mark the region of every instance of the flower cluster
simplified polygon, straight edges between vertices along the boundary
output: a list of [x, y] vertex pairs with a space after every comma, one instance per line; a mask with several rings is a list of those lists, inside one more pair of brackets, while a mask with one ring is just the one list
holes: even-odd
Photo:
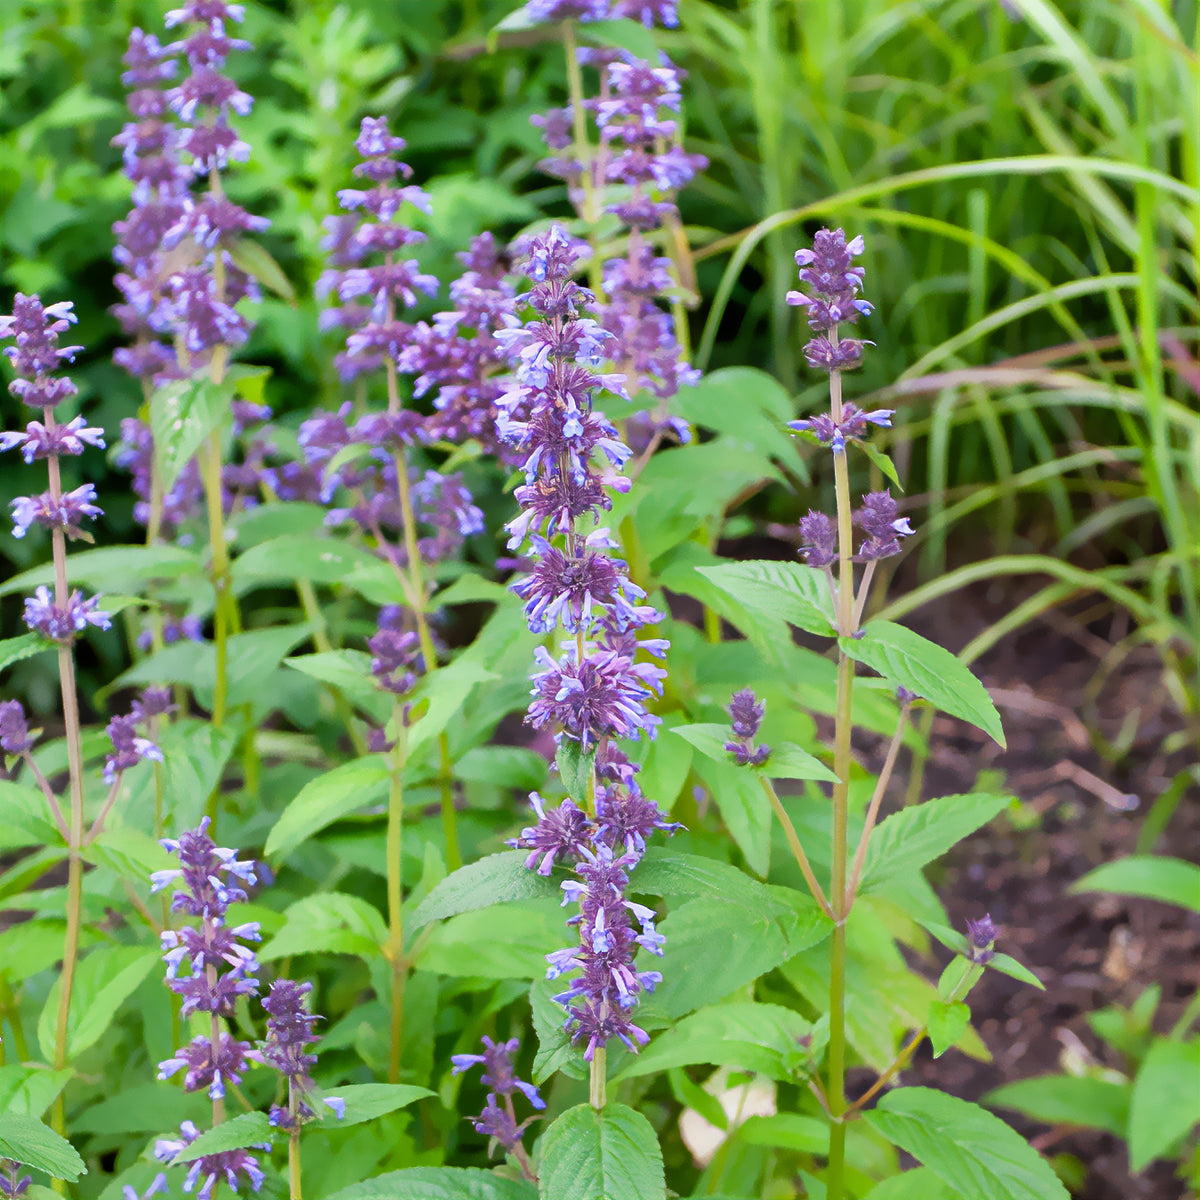
[[[452, 1054], [453, 1073], [460, 1074], [478, 1065], [483, 1067], [482, 1081], [489, 1089], [483, 1110], [473, 1121], [474, 1128], [524, 1161], [524, 1151], [521, 1144], [523, 1132], [534, 1116], [517, 1123], [513, 1097], [519, 1091], [536, 1110], [543, 1110], [546, 1106], [534, 1085], [518, 1079], [511, 1059], [521, 1046], [517, 1038], [497, 1043], [485, 1035], [482, 1039], [484, 1054]], [[498, 1099], [503, 1097], [503, 1107]]]
[[770, 747], [764, 744], [756, 746], [754, 741], [765, 713], [765, 703], [759, 701], [752, 689], [746, 688], [735, 693], [726, 709], [730, 717], [733, 739], [725, 743], [724, 748], [739, 766], [762, 766], [770, 756]]
[[[209, 822], [206, 816], [195, 830], [185, 832], [177, 839], [164, 839], [162, 845], [180, 859], [180, 867], [154, 873], [151, 878], [152, 893], [181, 882], [184, 888], [175, 892], [170, 910], [195, 918], [198, 924], [161, 933], [168, 987], [182, 998], [181, 1016], [204, 1013], [211, 1016], [211, 1034], [199, 1035], [158, 1066], [160, 1080], [182, 1071], [186, 1091], [205, 1090], [215, 1103], [223, 1099], [228, 1086], [240, 1082], [251, 1046], [221, 1028], [220, 1018], [231, 1018], [238, 998], [258, 993], [258, 958], [247, 943], [261, 940], [258, 922], [230, 926], [225, 922], [230, 905], [247, 899], [245, 888], [257, 882], [253, 862], [239, 860], [235, 851], [216, 846], [207, 831]], [[235, 1192], [243, 1176], [256, 1192], [265, 1179], [256, 1159], [246, 1148], [198, 1158], [190, 1166], [183, 1188], [190, 1192], [198, 1181], [203, 1181], [198, 1196], [205, 1200], [223, 1178]], [[180, 1139], [161, 1139], [154, 1151], [160, 1162], [169, 1163], [200, 1134], [191, 1122], [183, 1123]]]
[[531, 573], [514, 584], [533, 632], [549, 634], [560, 627], [571, 634], [558, 658], [539, 647], [528, 721], [537, 728], [553, 730], [561, 748], [590, 765], [587, 813], [572, 798], [551, 809], [535, 794], [530, 798], [539, 820], [510, 844], [531, 851], [525, 865], [547, 875], [557, 862], [572, 867], [580, 879], [564, 884], [564, 903], [577, 903], [579, 911], [568, 923], [579, 927], [579, 944], [548, 956], [548, 978], [579, 971], [571, 986], [555, 998], [567, 1008], [565, 1027], [583, 1044], [588, 1061], [613, 1037], [633, 1048], [647, 1039], [630, 1015], [641, 993], [652, 990], [661, 976], [634, 967], [637, 948], [662, 953], [652, 911], [624, 899], [629, 870], [640, 858], [652, 831], [676, 829], [637, 787], [636, 770], [612, 739], [654, 735], [657, 719], [645, 709], [649, 696], [660, 692], [665, 670], [637, 657], [642, 650], [661, 658], [667, 644], [660, 639], [638, 639], [638, 630], [661, 619], [629, 577], [626, 564], [609, 553], [615, 546], [603, 528], [586, 533], [578, 527], [587, 516], [594, 526], [611, 503], [605, 489], [626, 490], [629, 482], [617, 472], [629, 454], [610, 422], [592, 406], [597, 387], [623, 395], [622, 378], [596, 374], [611, 336], [583, 312], [592, 295], [570, 277], [580, 251], [557, 227], [530, 244], [527, 271], [533, 285], [527, 297], [538, 319], [525, 328], [514, 323], [499, 335], [519, 364], [502, 400], [499, 428], [519, 452], [526, 482], [515, 491], [525, 511], [508, 525], [511, 549], [527, 544], [537, 558]]
[[98, 598], [67, 591], [64, 552], [66, 538], [87, 537], [82, 523], [101, 515], [93, 485], [87, 483], [67, 493], [62, 490], [60, 458], [81, 455], [86, 447], [104, 448], [103, 430], [88, 426], [81, 415], [60, 426], [54, 417], [57, 406], [78, 393], [68, 376], [56, 374], [62, 361], [72, 361], [80, 346], [59, 346], [59, 337], [76, 319], [71, 301], [44, 306], [38, 297], [16, 293], [12, 315], [0, 317], [0, 340], [12, 339], [15, 345], [4, 348], [17, 377], [9, 386], [9, 392], [30, 407], [42, 409], [42, 419], [30, 421], [24, 430], [0, 433], [0, 450], [19, 449], [28, 464], [40, 458], [47, 461], [50, 488], [37, 496], [18, 496], [12, 503], [15, 536], [22, 537], [35, 524], [52, 532], [57, 580], [54, 592], [42, 585], [25, 602], [25, 622], [30, 629], [65, 646], [90, 625], [106, 630], [110, 625], [109, 615], [97, 608]]
[[[312, 989], [312, 984], [280, 979], [274, 982], [261, 1004], [268, 1014], [267, 1037], [257, 1050], [247, 1051], [247, 1057], [276, 1069], [289, 1084], [289, 1105], [272, 1105], [269, 1117], [272, 1126], [289, 1131], [314, 1118], [317, 1114], [308, 1102], [315, 1095], [315, 1086], [309, 1072], [317, 1058], [306, 1049], [318, 1040], [312, 1029], [319, 1018], [305, 1010], [304, 998]], [[345, 1102], [334, 1097], [322, 1100], [340, 1118], [344, 1116]]]
[[[813, 248], [795, 252], [801, 280], [810, 290], [788, 292], [788, 303], [806, 307], [809, 325], [818, 334], [804, 348], [810, 366], [833, 372], [856, 366], [861, 359], [862, 341], [837, 336], [839, 323], [853, 323], [873, 310], [871, 303], [858, 298], [864, 271], [851, 263], [865, 250], [861, 235], [846, 243], [844, 231], [823, 229], [815, 235]], [[914, 532], [907, 519], [898, 517], [896, 503], [888, 490], [864, 494], [861, 508], [853, 514], [853, 523], [865, 533], [853, 561], [869, 563], [900, 553], [900, 539]], [[864, 412], [852, 403], [843, 403], [837, 391], [832, 412], [787, 423], [794, 431], [808, 434], [837, 454], [845, 454], [847, 442], [863, 440], [871, 426], [890, 427], [894, 410], [882, 409]], [[825, 514], [811, 509], [799, 524], [802, 557], [809, 566], [829, 570], [838, 556], [838, 533], [834, 521]]]
[[586, 22], [625, 17], [638, 20], [648, 28], [652, 28], [656, 21], [668, 27], [674, 27], [679, 24], [676, 0], [528, 0], [523, 12], [530, 21], [545, 22], [575, 19]]
[[994, 943], [1000, 935], [1000, 930], [994, 923], [988, 913], [977, 920], [968, 919], [967, 946], [966, 955], [971, 962], [982, 965], [991, 961], [995, 956]]

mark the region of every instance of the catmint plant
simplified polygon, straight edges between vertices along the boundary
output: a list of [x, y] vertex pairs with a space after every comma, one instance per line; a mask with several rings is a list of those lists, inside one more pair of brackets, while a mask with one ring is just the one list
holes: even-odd
[[[226, 920], [231, 905], [247, 899], [245, 888], [257, 882], [253, 861], [239, 860], [236, 851], [216, 846], [208, 833], [209, 821], [206, 816], [197, 828], [161, 844], [179, 859], [181, 866], [157, 872], [151, 878], [152, 893], [182, 883], [172, 899], [171, 911], [193, 918], [197, 924], [162, 932], [167, 987], [181, 998], [181, 1017], [207, 1017], [207, 1029], [158, 1066], [160, 1080], [182, 1071], [185, 1091], [205, 1091], [212, 1102], [212, 1126], [224, 1122], [226, 1090], [241, 1081], [251, 1047], [228, 1030], [238, 998], [259, 993], [258, 959], [250, 944], [262, 939], [257, 921], [231, 925]], [[265, 1179], [256, 1157], [246, 1148], [199, 1157], [190, 1163], [183, 1187], [191, 1193], [199, 1182], [198, 1198], [208, 1200], [222, 1179], [236, 1193], [246, 1184], [257, 1192]], [[178, 1138], [162, 1138], [155, 1146], [155, 1158], [168, 1165], [201, 1134], [194, 1122], [184, 1121]]]
[[[557, 657], [541, 646], [527, 721], [536, 728], [555, 731], [560, 771], [572, 794], [558, 808], [547, 809], [539, 796], [530, 797], [540, 820], [512, 844], [532, 851], [525, 865], [547, 875], [558, 860], [571, 865], [578, 879], [563, 882], [564, 904], [577, 903], [578, 944], [548, 956], [550, 979], [574, 975], [569, 987], [554, 997], [566, 1010], [565, 1026], [591, 1066], [591, 1106], [601, 1110], [606, 1102], [606, 1047], [613, 1038], [634, 1050], [648, 1038], [632, 1017], [640, 995], [652, 991], [662, 976], [634, 965], [637, 949], [662, 954], [653, 910], [626, 899], [629, 870], [638, 862], [654, 829], [675, 829], [636, 786], [636, 770], [615, 739], [653, 737], [658, 720], [646, 707], [647, 699], [661, 691], [664, 669], [637, 659], [640, 650], [661, 658], [667, 646], [661, 638], [638, 639], [638, 630], [662, 619], [628, 576], [626, 564], [607, 553], [616, 547], [604, 528], [579, 528], [611, 506], [605, 487], [624, 493], [630, 483], [617, 472], [629, 455], [614, 428], [592, 405], [593, 392], [600, 387], [624, 395], [622, 377], [596, 374], [609, 334], [583, 313], [591, 295], [570, 276], [581, 251], [558, 227], [530, 242], [527, 272], [533, 284], [527, 297], [537, 319], [499, 333], [520, 364], [503, 399], [500, 428], [524, 456], [525, 483], [515, 490], [524, 512], [508, 524], [511, 550], [528, 544], [537, 560], [530, 574], [512, 586], [525, 602], [526, 619], [534, 633], [568, 632]], [[518, 402], [530, 407], [526, 420], [512, 416]]]

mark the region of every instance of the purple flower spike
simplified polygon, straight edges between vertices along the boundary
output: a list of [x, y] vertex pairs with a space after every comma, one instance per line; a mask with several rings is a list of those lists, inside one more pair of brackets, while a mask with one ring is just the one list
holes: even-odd
[[[453, 1073], [459, 1074], [477, 1065], [483, 1066], [482, 1082], [490, 1088], [483, 1112], [473, 1120], [474, 1128], [522, 1159], [525, 1151], [520, 1146], [523, 1133], [533, 1118], [517, 1123], [513, 1097], [518, 1091], [537, 1110], [547, 1107], [535, 1087], [517, 1078], [511, 1059], [521, 1045], [518, 1039], [497, 1043], [485, 1035], [482, 1039], [484, 1046], [484, 1054], [458, 1054], [451, 1057]], [[498, 1097], [503, 1097], [503, 1108], [498, 1101]]]
[[802, 544], [799, 551], [808, 565], [817, 568], [827, 567], [837, 559], [837, 533], [833, 520], [826, 514], [810, 509], [808, 515], [799, 521], [799, 530]]
[[864, 270], [851, 264], [854, 258], [863, 253], [864, 243], [860, 235], [847, 244], [843, 231], [823, 229], [815, 235], [813, 249], [800, 249], [795, 256], [801, 280], [809, 290], [787, 292], [787, 304], [806, 307], [809, 326], [818, 335], [805, 346], [804, 353], [811, 367], [828, 371], [850, 369], [860, 361], [863, 342], [852, 338], [837, 338], [836, 331], [841, 323], [851, 324], [874, 310], [872, 304], [859, 298]]
[[990, 962], [995, 956], [994, 943], [1000, 935], [1000, 930], [991, 919], [990, 914], [986, 914], [977, 921], [968, 919], [967, 945], [967, 957], [973, 962], [981, 965]]
[[164, 759], [161, 749], [150, 740], [137, 734], [138, 717], [133, 713], [126, 716], [119, 716], [112, 719], [106, 729], [115, 751], [105, 759], [104, 779], [110, 785], [117, 775], [145, 759], [162, 763]]
[[110, 614], [98, 610], [99, 596], [93, 596], [85, 599], [79, 591], [71, 592], [65, 605], [61, 607], [56, 604], [47, 586], [38, 586], [34, 596], [25, 600], [24, 621], [29, 628], [55, 642], [66, 644], [73, 642], [77, 635], [90, 626], [105, 630], [111, 627]]
[[896, 501], [890, 496], [890, 489], [879, 492], [864, 494], [862, 507], [853, 515], [854, 523], [860, 527], [866, 535], [855, 557], [855, 561], [872, 561], [896, 555], [900, 552], [900, 538], [911, 535], [913, 531], [907, 518], [898, 518]]
[[770, 756], [770, 748], [765, 745], [756, 746], [754, 741], [765, 712], [765, 703], [759, 701], [753, 691], [749, 687], [734, 694], [727, 708], [730, 717], [734, 739], [724, 744], [724, 748], [739, 766], [762, 766]]
[[22, 704], [17, 700], [10, 700], [0, 703], [0, 751], [10, 755], [19, 756], [32, 748], [25, 714]]

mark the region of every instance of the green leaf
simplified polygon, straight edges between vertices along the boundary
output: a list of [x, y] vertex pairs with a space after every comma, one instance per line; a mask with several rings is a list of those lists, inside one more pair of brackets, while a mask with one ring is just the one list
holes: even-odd
[[[477, 977], [495, 979], [535, 979], [546, 974], [546, 954], [561, 948], [564, 938], [564, 915], [559, 904], [541, 900], [508, 903], [456, 915], [430, 929], [413, 957], [414, 968], [434, 974], [455, 977]], [[497, 930], [503, 930], [503, 937], [497, 936]]]
[[809, 1056], [799, 1040], [811, 1036], [813, 1025], [791, 1010], [779, 1005], [748, 1002], [739, 1002], [709, 1007], [684, 1018], [673, 1029], [658, 1035], [617, 1077], [622, 1080], [678, 1067], [702, 1063], [734, 1067], [756, 1072], [777, 1080], [789, 1080], [804, 1066]]
[[549, 765], [543, 756], [528, 748], [502, 745], [475, 746], [454, 763], [454, 776], [460, 780], [529, 792], [545, 786]]
[[84, 1162], [70, 1143], [39, 1121], [31, 1117], [9, 1113], [0, 1113], [0, 1156], [43, 1171], [53, 1177], [73, 1182], [88, 1171]]
[[364, 549], [347, 540], [301, 534], [282, 536], [253, 546], [235, 560], [232, 567], [234, 585], [240, 590], [248, 584], [258, 581], [300, 580], [323, 584], [344, 584], [352, 571], [375, 566], [379, 560]]
[[1200, 866], [1180, 859], [1164, 856], [1130, 856], [1101, 866], [1071, 885], [1068, 892], [1108, 892], [1163, 901], [1200, 913]]
[[579, 34], [582, 40], [605, 46], [613, 46], [627, 51], [637, 58], [650, 62], [657, 62], [659, 52], [653, 34], [638, 21], [627, 19], [613, 19], [584, 23], [579, 26]]
[[999, 1119], [977, 1105], [929, 1088], [901, 1087], [883, 1095], [875, 1109], [865, 1114], [865, 1121], [888, 1140], [916, 1158], [964, 1197], [985, 1197], [989, 1200], [1069, 1200], [1067, 1191], [1044, 1159], [1019, 1135]]
[[1128, 1131], [1130, 1166], [1134, 1173], [1142, 1171], [1152, 1160], [1164, 1156], [1175, 1142], [1189, 1132], [1200, 1120], [1200, 1039], [1185, 1041], [1154, 1038], [1133, 1082]]
[[624, 1105], [611, 1103], [599, 1112], [589, 1104], [581, 1104], [560, 1115], [542, 1136], [539, 1175], [539, 1196], [545, 1200], [656, 1200], [667, 1193], [661, 1151], [652, 1126], [644, 1116]]
[[694, 898], [672, 909], [659, 926], [666, 940], [661, 964], [657, 964], [665, 979], [645, 1002], [645, 1012], [672, 1019], [717, 1002], [828, 936], [832, 925], [808, 896], [791, 889], [759, 884], [752, 904], [723, 893]]
[[255, 279], [272, 293], [293, 306], [296, 302], [295, 292], [289, 280], [277, 262], [263, 246], [255, 240], [243, 236], [222, 241], [222, 247], [240, 269]]
[[939, 857], [968, 835], [984, 825], [1012, 803], [1012, 796], [987, 793], [972, 793], [938, 798], [904, 809], [888, 817], [873, 832], [869, 842], [861, 889], [864, 893], [875, 890], [895, 877], [920, 868]]
[[862, 636], [839, 638], [839, 646], [848, 656], [872, 668], [892, 684], [905, 687], [946, 712], [967, 721], [988, 734], [1002, 747], [1006, 745], [999, 715], [986, 690], [976, 677], [949, 651], [903, 626], [886, 621], [872, 620], [863, 627]]
[[306, 784], [286, 807], [267, 838], [263, 854], [283, 860], [300, 844], [338, 819], [386, 796], [390, 773], [388, 765], [377, 756], [371, 755], [339, 765]]
[[163, 492], [169, 492], [188, 462], [223, 421], [229, 419], [231, 388], [227, 385], [216, 385], [207, 375], [197, 375], [184, 379], [171, 381], [157, 390], [150, 398], [150, 422], [154, 445], [155, 461]]
[[54, 1071], [42, 1066], [14, 1065], [0, 1066], [0, 1112], [39, 1118], [50, 1106], [74, 1073], [68, 1069]]
[[733, 865], [703, 856], [679, 853], [661, 846], [650, 847], [640, 863], [635, 866], [630, 877], [630, 890], [637, 894], [662, 896], [668, 898], [719, 898], [726, 903], [762, 913], [774, 907], [769, 888]]
[[696, 385], [680, 387], [677, 397], [681, 413], [689, 421], [753, 446], [773, 458], [785, 460], [793, 471], [801, 467], [802, 461], [796, 440], [782, 426], [792, 415], [792, 398], [779, 382], [765, 371], [750, 366], [730, 366], [706, 373]]
[[[159, 951], [119, 946], [102, 946], [94, 949], [77, 963], [73, 984], [71, 1006], [69, 1011], [67, 1057], [69, 1062], [103, 1037], [119, 1009], [160, 961]], [[45, 1058], [53, 1062], [61, 976], [51, 987], [38, 1023], [38, 1039]]]
[[745, 857], [749, 868], [761, 877], [768, 871], [773, 813], [759, 780], [751, 770], [728, 763], [715, 763], [704, 772], [704, 778], [728, 831]]
[[894, 464], [889, 456], [885, 454], [869, 442], [857, 442], [857, 446], [868, 458], [888, 479], [898, 491], [903, 492], [904, 490]]
[[526, 851], [520, 850], [491, 855], [459, 869], [440, 882], [421, 902], [407, 923], [411, 932], [435, 920], [439, 920], [504, 902], [559, 897], [562, 893], [555, 882], [525, 867]]
[[366, 1122], [406, 1106], [418, 1100], [436, 1094], [426, 1088], [412, 1085], [373, 1083], [369, 1084], [341, 1086], [322, 1092], [325, 1099], [342, 1099], [346, 1105], [345, 1116], [340, 1119], [331, 1111], [327, 1114], [322, 1114], [323, 1120], [330, 1128], [341, 1128]]
[[284, 660], [284, 665], [335, 687], [379, 724], [385, 722], [392, 709], [392, 698], [380, 691], [371, 673], [371, 654], [350, 648], [289, 657]]
[[47, 649], [51, 648], [47, 641], [33, 632], [30, 632], [16, 637], [0, 640], [0, 671], [4, 670], [15, 663], [25, 660]]
[[537, 1194], [534, 1185], [524, 1180], [506, 1178], [487, 1171], [472, 1168], [430, 1167], [416, 1167], [389, 1172], [352, 1185], [329, 1196], [326, 1200], [536, 1200]]
[[592, 784], [595, 756], [595, 748], [585, 752], [579, 742], [564, 736], [561, 740], [555, 757], [561, 780], [569, 796], [579, 805], [586, 807]]
[[[69, 582], [73, 585], [83, 584], [102, 592], [128, 589], [133, 582], [149, 579], [173, 580], [203, 573], [203, 563], [196, 551], [167, 544], [156, 544], [152, 546], [130, 546], [108, 547], [72, 552], [68, 557], [67, 569]], [[18, 592], [27, 592], [39, 585], [53, 583], [54, 569], [52, 564], [45, 564], [9, 578], [0, 587], [0, 596]]]
[[267, 1114], [259, 1112], [248, 1112], [229, 1119], [202, 1134], [194, 1141], [182, 1149], [171, 1161], [171, 1165], [185, 1164], [203, 1156], [255, 1146], [270, 1146], [273, 1133]]
[[823, 636], [833, 636], [835, 632], [832, 602], [824, 572], [797, 563], [767, 560], [749, 560], [712, 567], [699, 567], [698, 571], [749, 609], [787, 622], [807, 632]]
[[862, 1200], [964, 1200], [959, 1194], [949, 1192], [943, 1182], [928, 1168], [920, 1167], [889, 1177], [877, 1184]]
[[793, 743], [784, 742], [773, 746], [769, 757], [761, 767], [753, 768], [757, 774], [772, 779], [814, 780], [837, 783], [837, 776], [817, 758]]
[[928, 1031], [934, 1049], [933, 1058], [938, 1058], [957, 1043], [970, 1024], [970, 1010], [965, 1002], [947, 1003], [939, 999], [931, 1002], [927, 1023]]
[[362, 898], [335, 892], [308, 896], [289, 906], [285, 913], [286, 923], [258, 954], [263, 962], [308, 953], [352, 954], [367, 960], [379, 954], [389, 934], [378, 909]]
[[203, 1093], [183, 1093], [176, 1082], [156, 1082], [134, 1086], [88, 1107], [80, 1113], [72, 1115], [71, 1128], [75, 1133], [122, 1134], [138, 1133], [151, 1134], [177, 1126], [187, 1119], [202, 1120], [206, 1110], [211, 1116], [211, 1104]]
[[1067, 1125], [1105, 1130], [1121, 1138], [1125, 1137], [1129, 1117], [1131, 1085], [1097, 1078], [1062, 1075], [1045, 1075], [1016, 1081], [990, 1091], [980, 1099], [989, 1108], [1004, 1108], [1020, 1112], [1033, 1119], [1051, 1125]]
[[408, 744], [410, 755], [445, 731], [452, 721], [461, 719], [462, 711], [473, 691], [479, 684], [497, 679], [497, 674], [464, 657], [423, 677], [413, 692], [414, 702], [426, 697], [429, 701], [429, 708], [410, 730]]
[[724, 748], [725, 742], [731, 740], [733, 735], [730, 727], [715, 723], [697, 723], [677, 726], [669, 731], [682, 737], [707, 757], [717, 762], [728, 765], [731, 761], [729, 753]]

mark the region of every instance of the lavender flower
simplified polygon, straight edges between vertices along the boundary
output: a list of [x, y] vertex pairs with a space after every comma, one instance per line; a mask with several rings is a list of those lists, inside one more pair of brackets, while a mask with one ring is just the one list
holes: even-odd
[[890, 496], [890, 490], [864, 494], [862, 507], [853, 514], [853, 521], [867, 534], [855, 556], [855, 561], [874, 561], [900, 553], [899, 538], [911, 535], [913, 531], [907, 518], [898, 518], [896, 501]]
[[72, 591], [63, 606], [56, 604], [47, 586], [35, 588], [35, 596], [24, 601], [24, 619], [27, 627], [52, 641], [62, 644], [69, 644], [90, 625], [105, 631], [111, 627], [110, 614], [98, 609], [99, 597], [93, 596], [85, 599], [79, 591]]
[[97, 497], [94, 485], [88, 483], [70, 492], [56, 495], [51, 490], [36, 496], [15, 498], [11, 503], [13, 511], [13, 537], [23, 538], [30, 527], [35, 524], [47, 529], [61, 529], [69, 539], [89, 536], [84, 533], [81, 522], [104, 514], [94, 502]]
[[852, 368], [860, 362], [862, 342], [852, 338], [838, 339], [837, 330], [840, 323], [855, 323], [861, 315], [870, 315], [874, 308], [869, 302], [857, 298], [864, 274], [863, 268], [852, 266], [852, 260], [864, 251], [864, 242], [860, 235], [847, 244], [843, 231], [823, 229], [815, 235], [813, 249], [799, 249], [795, 256], [802, 282], [808, 285], [810, 292], [789, 291], [786, 296], [787, 304], [806, 307], [809, 326], [819, 334], [805, 346], [804, 353], [811, 367], [831, 371]]
[[117, 775], [144, 760], [164, 762], [163, 752], [153, 741], [138, 734], [137, 729], [141, 719], [135, 712], [124, 716], [113, 717], [105, 730], [113, 744], [114, 752], [105, 759], [104, 779], [107, 784], [112, 784]]
[[[616, 547], [603, 528], [583, 535], [578, 524], [610, 506], [606, 489], [625, 490], [629, 482], [617, 473], [629, 454], [614, 430], [592, 407], [593, 390], [602, 386], [623, 395], [622, 380], [597, 374], [610, 335], [582, 312], [592, 296], [570, 278], [580, 249], [557, 228], [530, 242], [527, 272], [534, 284], [527, 299], [541, 319], [523, 328], [513, 320], [499, 333], [517, 368], [501, 399], [500, 431], [520, 453], [526, 482], [514, 492], [526, 511], [509, 525], [512, 549], [528, 540], [538, 559], [530, 575], [512, 585], [523, 600], [530, 628], [544, 634], [561, 625], [575, 635], [558, 659], [539, 646], [528, 722], [579, 743], [581, 751], [594, 754], [596, 777], [594, 819], [569, 799], [550, 809], [536, 793], [530, 799], [539, 819], [510, 844], [530, 851], [525, 865], [545, 875], [559, 862], [573, 866], [586, 882], [564, 884], [565, 902], [579, 902], [581, 912], [567, 923], [580, 926], [580, 944], [548, 955], [550, 979], [575, 970], [580, 974], [556, 999], [567, 1008], [566, 1028], [583, 1043], [588, 1061], [614, 1036], [633, 1048], [647, 1037], [628, 1015], [641, 992], [651, 990], [660, 975], [636, 970], [632, 958], [638, 946], [660, 954], [662, 940], [653, 930], [653, 912], [624, 900], [625, 869], [637, 862], [652, 831], [677, 829], [637, 788], [635, 766], [610, 742], [621, 737], [653, 736], [659, 719], [646, 710], [647, 699], [661, 692], [664, 669], [638, 659], [642, 650], [659, 657], [667, 646], [661, 639], [639, 639], [638, 631], [661, 618], [628, 577], [627, 564], [606, 552]], [[491, 1103], [477, 1126], [502, 1139], [518, 1130], [511, 1114]], [[639, 935], [630, 923], [630, 913], [642, 927]]]
[[[316, 1056], [307, 1052], [307, 1047], [319, 1040], [313, 1032], [313, 1026], [319, 1018], [306, 1010], [303, 999], [312, 989], [312, 984], [280, 979], [274, 982], [262, 1005], [269, 1015], [267, 1039], [257, 1049], [249, 1052], [248, 1057], [278, 1070], [289, 1085], [289, 1106], [271, 1105], [270, 1124], [291, 1132], [316, 1115], [308, 1100], [315, 1096], [315, 1087], [309, 1071], [316, 1061]], [[340, 1118], [344, 1116], [345, 1102], [332, 1097], [324, 1101]]]
[[[484, 1046], [484, 1054], [457, 1054], [452, 1056], [453, 1073], [459, 1074], [477, 1065], [484, 1066], [482, 1080], [489, 1088], [484, 1110], [473, 1122], [475, 1129], [517, 1156], [528, 1167], [521, 1141], [524, 1130], [534, 1118], [530, 1117], [518, 1125], [513, 1100], [514, 1093], [520, 1092], [536, 1110], [544, 1109], [546, 1105], [533, 1085], [517, 1078], [511, 1059], [520, 1047], [519, 1038], [497, 1043], [485, 1035], [482, 1039]], [[504, 1107], [498, 1103], [498, 1097], [503, 1097]]]
[[20, 1175], [21, 1164], [13, 1160], [7, 1159], [0, 1159], [0, 1195], [9, 1200], [18, 1200], [25, 1195], [29, 1185], [32, 1181], [32, 1176], [28, 1174]]
[[17, 700], [0, 701], [0, 750], [6, 755], [21, 756], [32, 748], [26, 717], [22, 704]]
[[609, 8], [610, 0], [528, 0], [523, 10], [526, 17], [532, 22], [547, 22], [577, 19], [583, 22], [603, 20], [610, 16]]
[[763, 766], [770, 754], [770, 747], [765, 745], [756, 746], [754, 741], [765, 712], [765, 704], [758, 700], [753, 690], [746, 688], [734, 694], [727, 708], [734, 736], [733, 740], [725, 743], [724, 748], [739, 766]]
[[799, 523], [801, 542], [800, 552], [809, 566], [817, 568], [829, 566], [837, 559], [837, 531], [833, 520], [826, 514], [810, 509], [806, 517], [802, 518]]
[[967, 921], [967, 956], [971, 962], [982, 965], [991, 961], [995, 956], [994, 944], [1001, 932], [993, 922], [989, 914], [985, 914], [981, 919]]

